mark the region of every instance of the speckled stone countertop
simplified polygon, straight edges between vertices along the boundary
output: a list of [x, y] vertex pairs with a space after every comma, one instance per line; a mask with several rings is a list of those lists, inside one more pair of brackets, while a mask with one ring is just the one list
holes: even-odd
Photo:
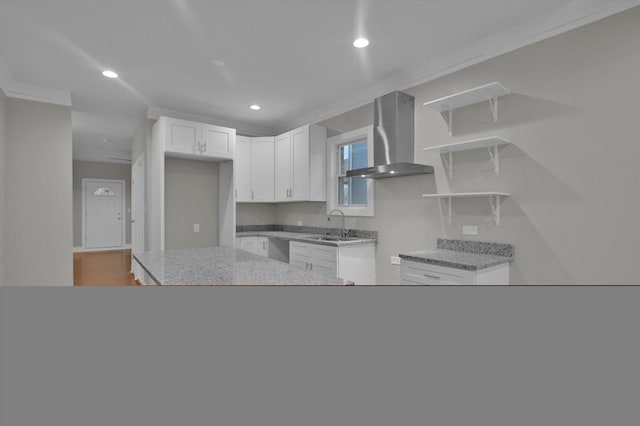
[[437, 245], [438, 249], [434, 250], [422, 250], [399, 254], [400, 258], [407, 260], [472, 271], [483, 269], [513, 261], [514, 246], [510, 244], [496, 243], [489, 243], [473, 241], [438, 239]]
[[365, 244], [377, 243], [377, 239], [360, 237], [352, 237], [355, 239], [344, 241], [330, 241], [314, 239], [312, 238], [325, 234], [304, 233], [280, 231], [245, 231], [243, 232], [236, 232], [236, 237], [255, 236], [262, 236], [271, 238], [280, 239], [303, 242], [331, 246], [343, 246]]
[[172, 250], [135, 254], [134, 258], [158, 285], [331, 285], [339, 286], [353, 284], [348, 281], [316, 271], [309, 271], [296, 268], [288, 264], [250, 253], [246, 251], [224, 246], [207, 248]]

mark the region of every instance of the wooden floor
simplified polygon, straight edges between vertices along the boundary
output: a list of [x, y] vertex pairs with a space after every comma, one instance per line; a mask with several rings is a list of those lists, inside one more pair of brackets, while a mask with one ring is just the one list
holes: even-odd
[[88, 252], [74, 253], [74, 286], [125, 286], [136, 285], [131, 276], [131, 250], [115, 250], [117, 251]]

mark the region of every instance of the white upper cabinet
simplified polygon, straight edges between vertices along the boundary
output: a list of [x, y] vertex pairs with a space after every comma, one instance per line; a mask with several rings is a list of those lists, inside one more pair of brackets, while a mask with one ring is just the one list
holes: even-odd
[[274, 202], [274, 137], [262, 137], [252, 138], [241, 136], [237, 136], [237, 142], [235, 163], [236, 169], [236, 202]]
[[275, 137], [275, 201], [291, 201], [290, 195], [292, 184], [292, 178], [291, 163], [292, 159], [291, 150], [291, 131]]
[[257, 202], [274, 202], [274, 137], [261, 137], [259, 138], [251, 138], [251, 192], [252, 201]]
[[307, 125], [275, 137], [275, 201], [326, 201], [326, 189], [325, 185], [326, 167], [326, 128], [315, 125]]
[[236, 136], [236, 157], [234, 161], [236, 190], [235, 196], [237, 202], [246, 202], [251, 201], [251, 140], [249, 137], [241, 136]]
[[167, 136], [165, 150], [171, 152], [189, 154], [197, 154], [199, 147], [199, 142], [200, 124], [198, 123], [183, 120], [173, 119], [163, 119], [166, 121], [167, 131]]
[[207, 124], [202, 124], [201, 155], [209, 157], [234, 159], [234, 153], [235, 129]]
[[163, 122], [166, 127], [165, 153], [170, 156], [199, 159], [220, 160], [230, 160], [234, 158], [235, 138], [236, 138], [235, 129], [171, 118], [161, 117], [158, 122]]

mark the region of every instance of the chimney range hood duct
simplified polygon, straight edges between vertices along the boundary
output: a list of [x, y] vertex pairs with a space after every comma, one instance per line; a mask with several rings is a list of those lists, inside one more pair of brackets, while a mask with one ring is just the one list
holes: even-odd
[[347, 177], [360, 177], [376, 179], [433, 173], [433, 166], [414, 163], [414, 110], [415, 98], [403, 92], [395, 91], [374, 100], [374, 167], [355, 169], [347, 171]]

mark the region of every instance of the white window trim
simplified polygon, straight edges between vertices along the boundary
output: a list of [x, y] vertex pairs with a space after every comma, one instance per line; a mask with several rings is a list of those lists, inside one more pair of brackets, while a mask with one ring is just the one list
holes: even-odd
[[334, 209], [339, 209], [347, 216], [361, 216], [374, 217], [374, 179], [367, 179], [367, 206], [345, 206], [337, 204], [337, 182], [336, 171], [338, 166], [337, 161], [337, 150], [339, 146], [353, 142], [361, 141], [366, 138], [368, 145], [367, 151], [368, 155], [368, 167], [373, 166], [373, 126], [368, 126], [341, 134], [327, 139], [327, 214]]

